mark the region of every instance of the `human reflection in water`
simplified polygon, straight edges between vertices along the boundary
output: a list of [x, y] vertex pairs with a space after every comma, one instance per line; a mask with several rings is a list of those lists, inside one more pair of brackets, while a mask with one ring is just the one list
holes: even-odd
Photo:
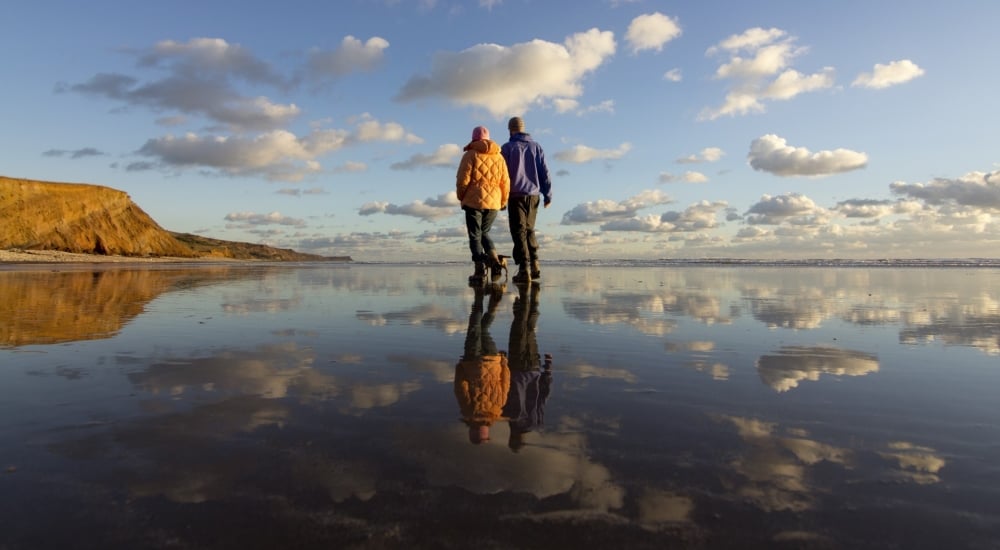
[[519, 294], [514, 303], [508, 348], [511, 373], [510, 391], [503, 409], [503, 416], [508, 419], [510, 430], [508, 445], [512, 452], [518, 452], [524, 445], [524, 435], [536, 429], [542, 425], [544, 417], [544, 406], [550, 392], [552, 377], [552, 356], [545, 353], [544, 364], [541, 363], [536, 334], [536, 326], [539, 315], [538, 298], [540, 288], [538, 284], [517, 285]]
[[[501, 418], [502, 410], [510, 388], [510, 372], [506, 353], [498, 350], [489, 330], [494, 318], [496, 309], [503, 295], [504, 287], [498, 284], [489, 284], [485, 286], [473, 285], [475, 296], [470, 313], [463, 354], [455, 369], [454, 390], [463, 420], [469, 428], [469, 439], [474, 444], [481, 444], [490, 439], [490, 428], [494, 422]], [[488, 303], [484, 312], [483, 301], [488, 294]]]

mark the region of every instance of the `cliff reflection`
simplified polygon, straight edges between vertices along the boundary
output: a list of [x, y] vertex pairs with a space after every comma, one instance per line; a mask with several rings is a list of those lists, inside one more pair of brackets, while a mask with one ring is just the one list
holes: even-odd
[[117, 268], [82, 271], [0, 271], [0, 319], [0, 347], [59, 343], [81, 340], [107, 338], [116, 334], [135, 317], [143, 312], [149, 302], [166, 292], [253, 275], [253, 271], [222, 266], [207, 266], [194, 269], [131, 269]]

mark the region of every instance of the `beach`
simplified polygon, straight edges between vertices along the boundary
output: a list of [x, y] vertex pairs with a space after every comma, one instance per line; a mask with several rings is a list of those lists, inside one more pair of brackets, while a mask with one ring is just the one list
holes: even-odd
[[[181, 264], [116, 266], [82, 264], [69, 270], [25, 263], [0, 273], [0, 514], [6, 519], [0, 547], [193, 548], [214, 546], [223, 532], [230, 547], [593, 547], [604, 544], [632, 548], [990, 548], [1000, 533], [1000, 483], [995, 389], [1000, 383], [1000, 297], [993, 268], [779, 267], [544, 265], [538, 284], [468, 286], [466, 265], [286, 264], [262, 262]], [[469, 410], [469, 389], [482, 388], [498, 400], [491, 412]]]

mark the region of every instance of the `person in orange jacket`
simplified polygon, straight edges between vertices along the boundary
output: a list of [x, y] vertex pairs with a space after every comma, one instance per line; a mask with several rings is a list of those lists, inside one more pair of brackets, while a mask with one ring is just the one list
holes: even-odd
[[499, 210], [506, 209], [510, 190], [510, 179], [505, 159], [500, 155], [500, 145], [489, 139], [489, 129], [479, 125], [472, 132], [472, 141], [464, 147], [464, 153], [456, 174], [456, 193], [464, 211], [470, 249], [475, 272], [469, 277], [469, 283], [483, 284], [489, 269], [493, 283], [499, 280], [504, 265], [489, 234]]
[[[510, 387], [510, 372], [506, 353], [498, 350], [489, 330], [495, 315], [495, 311], [503, 293], [503, 285], [491, 284], [488, 288], [474, 287], [475, 297], [470, 314], [463, 354], [456, 366], [454, 382], [454, 391], [460, 410], [463, 422], [468, 426], [470, 443], [480, 444], [490, 440], [490, 426], [501, 418]], [[488, 291], [490, 296], [487, 308], [483, 311], [483, 298]]]

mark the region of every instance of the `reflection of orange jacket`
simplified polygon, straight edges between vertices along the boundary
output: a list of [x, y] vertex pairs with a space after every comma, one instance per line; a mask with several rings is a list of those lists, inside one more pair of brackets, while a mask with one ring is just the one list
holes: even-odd
[[472, 424], [481, 423], [490, 424], [502, 417], [502, 409], [506, 401], [510, 386], [510, 375], [506, 354], [484, 356], [461, 360], [456, 366], [454, 389], [464, 422]]
[[457, 172], [456, 181], [456, 190], [457, 196], [462, 205], [474, 209], [498, 210], [507, 206], [510, 187], [510, 180], [505, 159], [500, 154], [500, 146], [491, 140], [478, 140], [469, 143], [466, 147]]

